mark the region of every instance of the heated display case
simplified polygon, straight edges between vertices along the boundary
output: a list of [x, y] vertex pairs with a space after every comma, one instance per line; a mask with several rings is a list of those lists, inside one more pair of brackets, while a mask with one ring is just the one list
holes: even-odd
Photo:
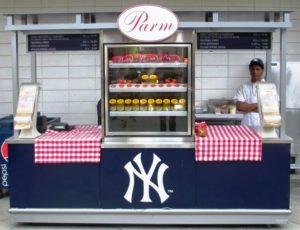
[[192, 139], [194, 127], [193, 104], [193, 85], [191, 69], [192, 65], [191, 48], [191, 44], [182, 43], [170, 44], [104, 44], [103, 54], [104, 66], [102, 99], [104, 98], [103, 124], [104, 132], [104, 140], [111, 139], [118, 137], [123, 139], [127, 137], [159, 137], [164, 139], [178, 137], [182, 139]]

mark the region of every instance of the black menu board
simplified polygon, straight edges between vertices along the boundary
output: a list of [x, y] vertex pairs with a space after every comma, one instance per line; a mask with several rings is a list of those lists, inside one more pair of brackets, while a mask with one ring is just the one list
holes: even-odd
[[221, 32], [211, 33], [207, 32], [203, 33], [202, 32], [197, 34], [197, 45], [198, 49], [210, 49], [208, 50], [217, 49], [245, 49], [262, 50], [266, 50], [271, 49], [271, 33], [267, 32], [228, 32]]
[[88, 51], [99, 50], [99, 34], [39, 34], [37, 35], [28, 35], [27, 43], [28, 47], [27, 47], [29, 52], [33, 52], [62, 51]]

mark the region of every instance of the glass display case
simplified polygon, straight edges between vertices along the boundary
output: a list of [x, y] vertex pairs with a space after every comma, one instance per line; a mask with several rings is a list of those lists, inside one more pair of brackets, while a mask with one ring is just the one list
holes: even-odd
[[103, 122], [104, 138], [115, 137], [181, 137], [192, 138], [193, 132], [194, 116], [192, 112], [193, 98], [193, 84], [191, 76], [191, 44], [181, 43], [165, 44], [104, 44], [103, 55], [104, 67], [103, 88], [102, 97], [104, 100]]

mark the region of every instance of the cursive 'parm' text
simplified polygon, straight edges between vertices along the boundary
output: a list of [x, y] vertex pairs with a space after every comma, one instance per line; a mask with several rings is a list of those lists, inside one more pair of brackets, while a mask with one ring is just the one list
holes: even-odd
[[147, 12], [143, 11], [136, 11], [132, 12], [126, 16], [124, 22], [129, 28], [128, 32], [138, 31], [143, 32], [162, 31], [167, 31], [172, 29], [173, 23], [169, 22], [153, 23], [149, 23], [149, 16]]

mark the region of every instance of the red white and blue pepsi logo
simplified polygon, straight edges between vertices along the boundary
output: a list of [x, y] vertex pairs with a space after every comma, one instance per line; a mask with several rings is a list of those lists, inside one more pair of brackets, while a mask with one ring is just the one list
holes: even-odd
[[8, 161], [8, 147], [7, 143], [4, 142], [1, 147], [1, 155], [5, 161]]

